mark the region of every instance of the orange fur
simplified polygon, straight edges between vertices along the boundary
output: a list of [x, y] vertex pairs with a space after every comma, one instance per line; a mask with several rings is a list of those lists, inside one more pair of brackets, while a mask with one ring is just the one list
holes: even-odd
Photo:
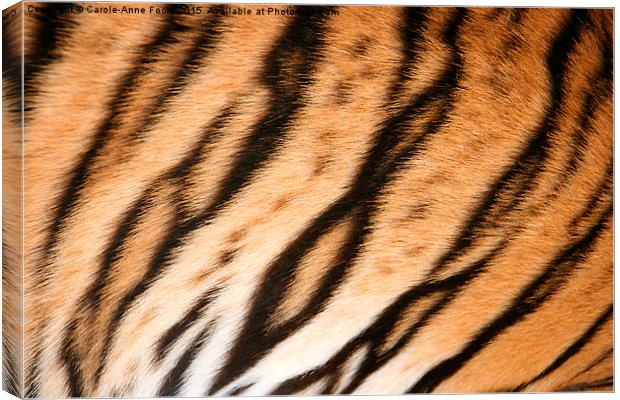
[[[454, 392], [608, 390], [613, 383], [612, 304], [612, 81], [609, 73], [612, 24], [611, 10], [406, 8], [349, 6], [319, 14], [294, 16], [148, 15], [66, 14], [52, 18], [24, 12], [25, 61], [40, 63], [26, 79], [24, 140], [24, 286], [26, 395], [47, 397], [266, 394], [337, 392], [388, 394], [416, 391]], [[19, 175], [15, 100], [5, 88], [5, 183]], [[5, 188], [5, 264], [17, 272], [20, 232], [16, 225], [19, 194]], [[50, 26], [56, 23], [54, 47], [41, 50], [38, 35]], [[18, 279], [5, 269], [6, 285]], [[239, 5], [256, 11], [261, 5]], [[17, 337], [15, 322], [9, 337]]]

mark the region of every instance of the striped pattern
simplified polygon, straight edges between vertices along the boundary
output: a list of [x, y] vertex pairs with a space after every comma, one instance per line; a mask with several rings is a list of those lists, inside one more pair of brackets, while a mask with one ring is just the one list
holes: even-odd
[[25, 280], [25, 394], [30, 397], [184, 396], [337, 393], [381, 394], [431, 392], [610, 390], [613, 385], [612, 12], [605, 10], [299, 7], [295, 16], [226, 16], [221, 5], [204, 15], [164, 15], [25, 14], [24, 246]]

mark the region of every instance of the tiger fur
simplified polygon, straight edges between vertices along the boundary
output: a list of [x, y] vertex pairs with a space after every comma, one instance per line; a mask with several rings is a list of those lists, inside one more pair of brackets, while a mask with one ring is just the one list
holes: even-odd
[[[50, 4], [22, 3], [3, 12], [3, 182], [4, 388], [26, 397], [202, 396], [341, 393], [369, 394], [613, 390], [613, 10], [499, 8], [333, 7], [276, 6], [294, 15], [230, 15], [225, 7], [244, 7], [255, 11], [263, 5], [198, 5], [203, 13], [96, 14], [71, 8], [110, 4], [55, 4], [56, 11], [29, 12], [27, 6], [50, 8]], [[148, 8], [149, 4], [114, 4]], [[20, 50], [23, 35], [23, 77]]]

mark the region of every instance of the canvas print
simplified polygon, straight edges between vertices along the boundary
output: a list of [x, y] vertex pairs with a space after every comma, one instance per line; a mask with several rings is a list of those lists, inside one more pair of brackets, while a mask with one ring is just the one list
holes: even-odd
[[613, 9], [314, 6], [259, 4], [66, 3], [22, 2], [3, 10], [3, 388], [16, 396], [33, 398], [217, 396], [595, 391], [613, 391]]

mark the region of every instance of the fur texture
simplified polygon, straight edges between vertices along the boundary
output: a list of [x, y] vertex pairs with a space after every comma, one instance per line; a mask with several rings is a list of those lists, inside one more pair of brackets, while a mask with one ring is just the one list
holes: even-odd
[[[612, 10], [401, 8], [379, 7], [299, 8], [296, 16], [228, 16], [225, 7], [202, 5], [203, 15], [154, 14], [149, 14], [24, 13], [24, 228], [25, 395], [30, 396], [176, 396], [281, 394], [611, 390], [613, 385], [612, 96]], [[18, 228], [4, 219], [5, 271], [19, 271]], [[19, 142], [18, 110], [4, 109], [5, 137]], [[5, 142], [5, 163], [20, 154]], [[4, 90], [10, 105], [19, 91]], [[5, 87], [17, 84], [5, 73]], [[17, 206], [5, 197], [5, 210]]]

